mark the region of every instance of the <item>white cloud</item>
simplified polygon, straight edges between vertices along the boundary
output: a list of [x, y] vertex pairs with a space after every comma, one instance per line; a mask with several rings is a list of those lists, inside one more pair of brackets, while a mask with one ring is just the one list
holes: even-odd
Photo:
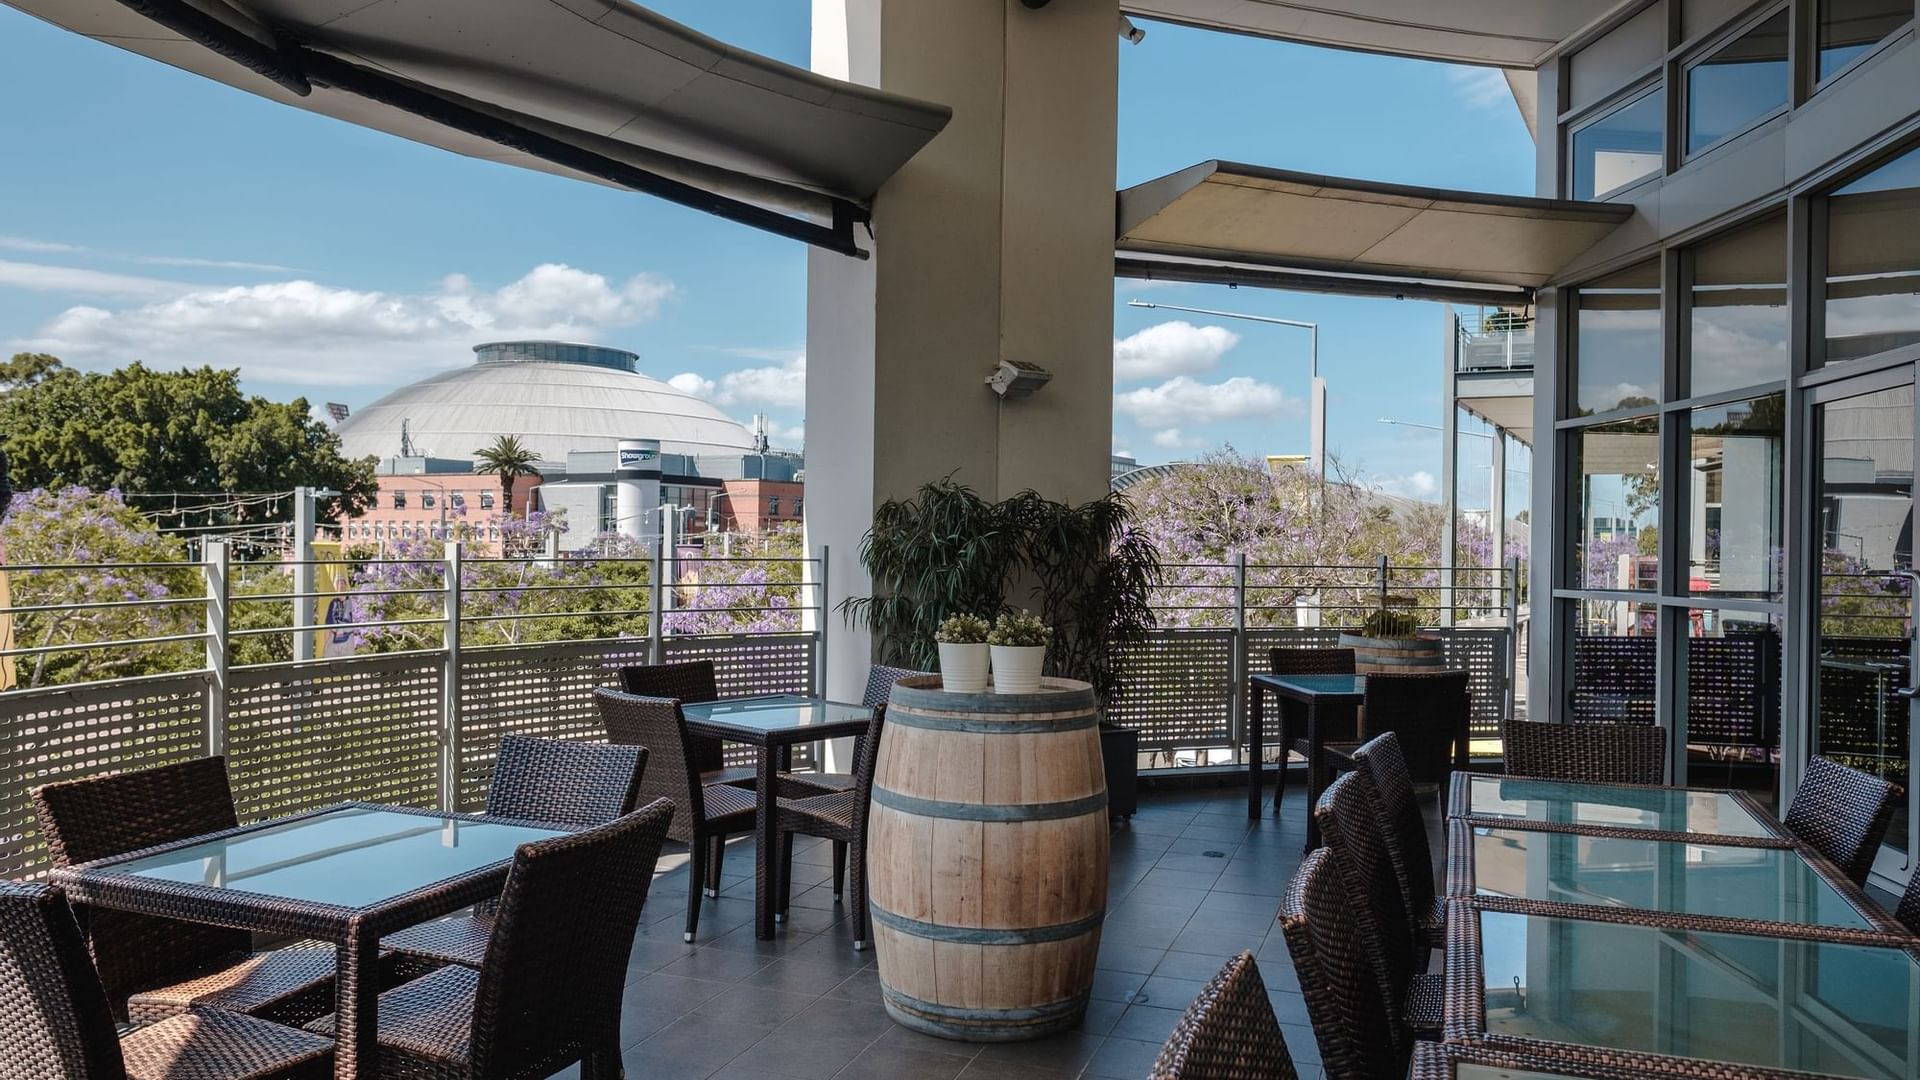
[[805, 354], [788, 354], [788, 358], [774, 365], [732, 371], [721, 376], [713, 400], [719, 405], [762, 405], [785, 408], [804, 408], [806, 363]]
[[1221, 326], [1197, 327], [1183, 319], [1153, 325], [1125, 338], [1114, 340], [1114, 372], [1117, 380], [1156, 378], [1201, 372], [1212, 368], [1223, 354], [1239, 343], [1240, 336]]
[[80, 253], [86, 250], [75, 245], [10, 236], [0, 236], [0, 249], [39, 254], [68, 253]]
[[1185, 436], [1179, 428], [1165, 428], [1154, 433], [1151, 437], [1151, 441], [1155, 446], [1167, 449], [1179, 449], [1195, 447], [1202, 444], [1202, 440]]
[[394, 383], [467, 362], [472, 344], [489, 338], [600, 338], [606, 329], [651, 319], [674, 290], [669, 282], [646, 273], [616, 284], [603, 276], [559, 264], [544, 264], [496, 291], [479, 289], [461, 275], [450, 276], [430, 293], [406, 294], [346, 289], [303, 280], [220, 288], [189, 287], [167, 298], [115, 310], [85, 305], [62, 312], [30, 337], [9, 343], [13, 348], [51, 352], [78, 366], [108, 367], [140, 359], [159, 367], [206, 364], [239, 368], [247, 378], [321, 386], [343, 386]]
[[151, 256], [98, 251], [79, 245], [14, 236], [0, 236], [0, 250], [42, 254], [90, 255], [115, 260], [150, 265], [201, 268], [234, 269], [267, 272], [285, 272], [290, 269], [283, 265], [263, 262], [179, 256]]
[[1285, 396], [1280, 389], [1245, 376], [1235, 377], [1216, 384], [1202, 383], [1181, 374], [1155, 387], [1139, 389], [1116, 395], [1114, 407], [1145, 427], [1166, 428], [1198, 425], [1216, 421], [1282, 414], [1298, 416], [1304, 412], [1301, 403]]
[[701, 398], [712, 398], [717, 388], [714, 381], [692, 372], [683, 372], [666, 380], [670, 385], [684, 393]]
[[803, 448], [805, 435], [804, 424], [787, 424], [770, 417], [767, 420], [767, 434], [772, 445], [779, 448]]
[[1407, 475], [1383, 478], [1378, 485], [1379, 489], [1386, 493], [1416, 499], [1429, 499], [1438, 493], [1438, 482], [1434, 475], [1424, 470], [1419, 470]]
[[0, 260], [0, 288], [14, 288], [35, 291], [137, 298], [176, 296], [191, 291], [194, 287], [188, 284], [160, 279], [53, 265]]
[[1468, 107], [1479, 109], [1512, 108], [1511, 91], [1504, 74], [1497, 68], [1454, 65], [1448, 67], [1447, 79], [1455, 92]]

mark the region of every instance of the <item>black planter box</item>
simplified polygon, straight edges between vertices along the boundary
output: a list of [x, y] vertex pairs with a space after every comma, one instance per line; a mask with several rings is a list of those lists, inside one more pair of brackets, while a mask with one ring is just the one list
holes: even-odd
[[1137, 812], [1137, 755], [1138, 733], [1132, 729], [1104, 724], [1099, 728], [1108, 793], [1110, 818], [1129, 819]]

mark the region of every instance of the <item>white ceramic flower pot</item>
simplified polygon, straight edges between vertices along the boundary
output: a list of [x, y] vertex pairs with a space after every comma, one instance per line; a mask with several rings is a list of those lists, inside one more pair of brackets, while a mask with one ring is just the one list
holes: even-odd
[[1039, 691], [1046, 650], [1046, 646], [1007, 646], [995, 645], [990, 648], [995, 692], [1005, 693], [1032, 693]]
[[990, 648], [984, 643], [942, 643], [937, 643], [943, 689], [950, 692], [977, 693], [988, 688]]

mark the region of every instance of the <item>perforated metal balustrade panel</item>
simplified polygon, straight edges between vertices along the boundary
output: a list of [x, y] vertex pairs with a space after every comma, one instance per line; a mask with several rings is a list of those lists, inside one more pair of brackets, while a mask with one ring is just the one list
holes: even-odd
[[245, 821], [304, 811], [351, 799], [415, 806], [436, 806], [439, 795], [439, 739], [444, 661], [441, 653], [383, 655], [236, 669], [229, 676], [227, 740], [229, 766], [239, 817]]
[[33, 788], [50, 782], [174, 763], [206, 754], [206, 709], [208, 686], [206, 673], [191, 673], [10, 693], [0, 697], [0, 879], [38, 875], [48, 864], [27, 796]]
[[1107, 717], [1110, 722], [1139, 731], [1139, 749], [1161, 751], [1229, 745], [1233, 682], [1233, 632], [1229, 630], [1164, 629], [1152, 631], [1144, 640], [1122, 650], [1119, 659], [1127, 676], [1108, 702]]

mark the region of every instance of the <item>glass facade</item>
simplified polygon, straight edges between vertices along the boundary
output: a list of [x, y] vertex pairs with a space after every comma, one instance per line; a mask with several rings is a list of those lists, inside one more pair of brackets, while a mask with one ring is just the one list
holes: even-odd
[[1692, 411], [1687, 498], [1690, 593], [1778, 601], [1783, 587], [1782, 512], [1785, 429], [1785, 396], [1775, 395]]
[[1912, 20], [1915, 6], [1909, 0], [1819, 0], [1816, 19], [1817, 59], [1817, 76], [1821, 81], [1829, 78]]
[[1779, 215], [1727, 233], [1691, 248], [1691, 281], [1684, 372], [1687, 391], [1697, 396], [1782, 381], [1788, 371], [1787, 238], [1785, 215]]
[[1573, 438], [1571, 448], [1579, 484], [1574, 500], [1578, 511], [1573, 588], [1620, 591], [1651, 591], [1657, 588], [1657, 526], [1660, 490], [1658, 421], [1650, 417], [1581, 428]]
[[1826, 199], [1826, 255], [1824, 315], [1825, 363], [1839, 363], [1920, 344], [1920, 151], [1914, 149], [1838, 189]]
[[1685, 151], [1691, 155], [1745, 129], [1763, 117], [1787, 104], [1789, 91], [1788, 36], [1789, 14], [1784, 8], [1687, 69]]
[[1660, 172], [1663, 162], [1665, 94], [1657, 90], [1637, 98], [1574, 131], [1569, 139], [1570, 197], [1583, 200], [1602, 199]]
[[1573, 360], [1575, 416], [1653, 405], [1661, 398], [1662, 351], [1659, 262], [1653, 259], [1579, 288]]

